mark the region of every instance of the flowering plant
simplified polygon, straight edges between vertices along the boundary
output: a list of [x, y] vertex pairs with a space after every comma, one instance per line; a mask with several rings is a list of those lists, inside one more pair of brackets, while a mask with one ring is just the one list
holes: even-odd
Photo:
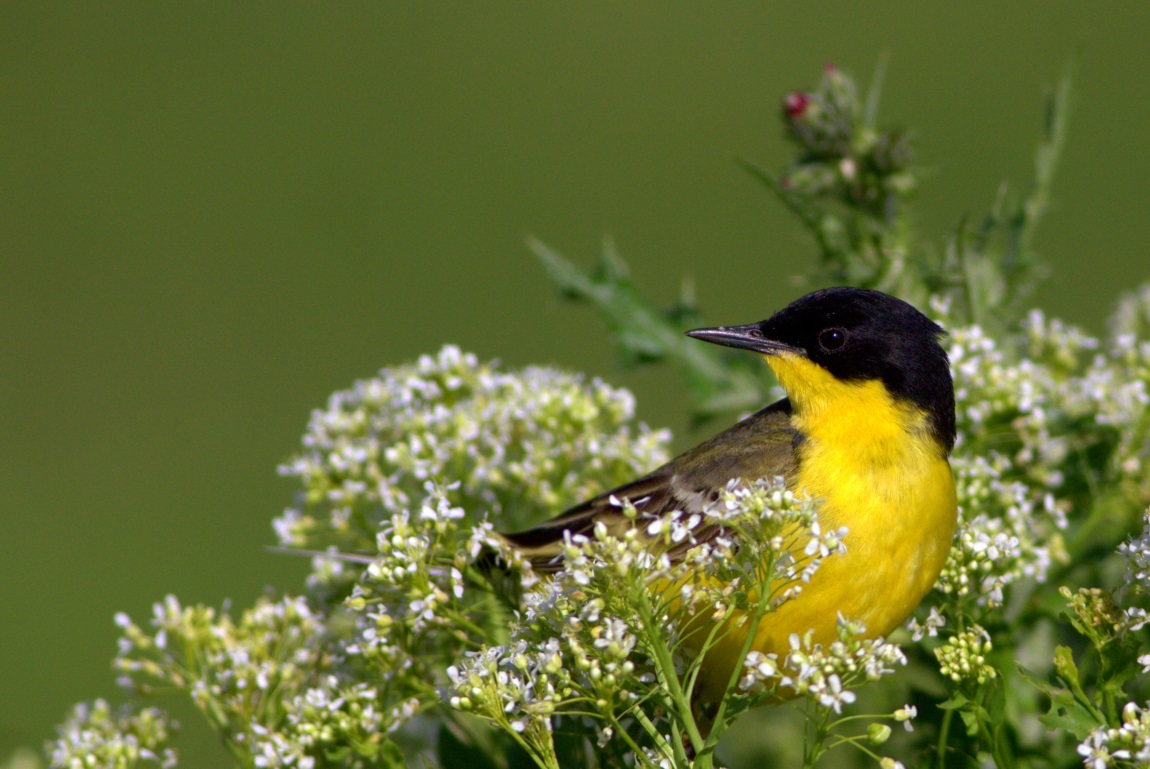
[[[1150, 352], [1150, 287], [1121, 300], [1103, 340], [1024, 307], [1043, 271], [1031, 248], [1064, 135], [1067, 77], [1055, 95], [1032, 189], [1018, 201], [1003, 197], [977, 229], [963, 223], [938, 250], [916, 241], [905, 210], [918, 178], [909, 134], [877, 125], [877, 86], [864, 100], [848, 75], [829, 67], [817, 88], [785, 97], [782, 118], [799, 156], [780, 175], [743, 163], [800, 219], [819, 249], [815, 280], [880, 288], [927, 307], [946, 328], [957, 401], [958, 437], [953, 458], [960, 509], [959, 529], [938, 585], [904, 629], [887, 640], [868, 640], [854, 617], [839, 617], [839, 640], [824, 647], [796, 634], [784, 659], [733, 647], [733, 670], [713, 708], [693, 700], [705, 654], [724, 643], [724, 627], [750, 628], [794, 595], [826, 559], [842, 553], [844, 533], [819, 527], [818, 501], [797, 496], [772, 477], [730, 486], [701, 513], [641, 524], [627, 500], [617, 504], [636, 526], [569, 536], [554, 574], [541, 575], [494, 531], [520, 529], [666, 460], [670, 434], [636, 423], [631, 394], [598, 381], [539, 367], [510, 372], [450, 346], [340, 391], [312, 415], [299, 452], [280, 469], [300, 486], [297, 498], [274, 525], [282, 548], [311, 556], [312, 571], [302, 591], [263, 599], [237, 616], [167, 597], [144, 624], [122, 615], [117, 669], [133, 701], [117, 712], [101, 699], [73, 710], [48, 752], [52, 767], [175, 766], [171, 720], [143, 701], [177, 693], [194, 703], [242, 767], [610, 767], [813, 766], [838, 747], [834, 765], [1050, 767], [1150, 766], [1150, 642], [1144, 634], [1150, 602]], [[773, 390], [764, 368], [684, 339], [679, 331], [698, 323], [699, 310], [687, 299], [667, 312], [646, 301], [613, 251], [589, 274], [538, 242], [534, 250], [565, 296], [593, 304], [605, 318], [625, 362], [675, 364], [683, 371], [699, 419], [760, 405]]]

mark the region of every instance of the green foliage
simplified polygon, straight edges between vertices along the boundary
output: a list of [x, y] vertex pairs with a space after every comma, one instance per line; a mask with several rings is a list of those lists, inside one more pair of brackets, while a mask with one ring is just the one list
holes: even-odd
[[[944, 301], [954, 324], [977, 324], [997, 337], [1016, 325], [1045, 270], [1033, 247], [1034, 232], [1048, 207], [1051, 186], [1066, 137], [1073, 68], [1069, 67], [1049, 99], [1043, 138], [1035, 152], [1035, 178], [1024, 198], [1016, 201], [1003, 183], [992, 209], [976, 223], [965, 216], [939, 247], [917, 240], [907, 208], [919, 184], [911, 133], [878, 124], [881, 70], [863, 101], [851, 77], [829, 65], [816, 89], [788, 93], [781, 113], [788, 138], [797, 146], [796, 160], [776, 174], [747, 159], [739, 163], [793, 212], [817, 247], [817, 258], [805, 281], [810, 284], [844, 284], [886, 291], [923, 308], [933, 298]], [[681, 369], [693, 399], [695, 417], [701, 419], [758, 408], [770, 377], [749, 357], [690, 343], [681, 332], [704, 324], [688, 283], [676, 305], [662, 310], [642, 294], [612, 243], [606, 243], [598, 266], [586, 273], [540, 241], [529, 243], [563, 297], [592, 305], [604, 319], [625, 365], [671, 361]]]
[[[507, 643], [490, 648], [451, 669], [450, 705], [512, 733], [543, 768], [582, 766], [579, 756], [560, 758], [553, 732], [555, 720], [590, 720], [599, 747], [630, 754], [640, 766], [710, 766], [719, 741], [739, 714], [784, 692], [808, 697], [828, 721], [855, 698], [850, 689], [888, 673], [904, 659], [900, 650], [879, 640], [862, 640], [863, 628], [843, 622], [840, 647], [828, 650], [797, 639], [786, 661], [748, 651], [752, 638], [764, 616], [792, 597], [825, 558], [841, 552], [841, 532], [820, 530], [814, 501], [796, 498], [778, 479], [730, 489], [700, 515], [676, 515], [615, 537], [601, 523], [591, 537], [572, 537], [566, 548], [563, 567], [542, 589], [526, 597], [524, 612]], [[736, 667], [723, 688], [728, 692], [713, 712], [701, 713], [692, 696], [702, 672], [703, 655], [721, 641], [734, 622], [747, 631], [739, 657], [747, 661], [745, 668]], [[684, 560], [673, 564], [666, 552], [692, 539], [692, 531], [710, 524], [721, 525], [724, 534], [692, 546]], [[803, 558], [790, 557], [781, 542], [795, 541]], [[812, 740], [812, 754], [824, 748], [822, 738]], [[635, 519], [635, 508], [626, 502], [623, 515]], [[622, 754], [602, 765], [627, 764]]]
[[[784, 659], [740, 648], [720, 702], [699, 706], [700, 652], [715, 647], [735, 623], [752, 630], [825, 560], [842, 551], [841, 532], [821, 530], [815, 501], [796, 497], [771, 478], [731, 488], [700, 515], [569, 538], [557, 573], [543, 580], [493, 530], [525, 527], [580, 499], [633, 477], [665, 460], [669, 435], [635, 423], [632, 396], [602, 383], [546, 369], [504, 371], [451, 347], [338, 392], [311, 419], [299, 453], [281, 468], [301, 489], [275, 527], [283, 547], [313, 556], [313, 570], [301, 593], [265, 598], [236, 615], [166, 598], [146, 626], [123, 616], [118, 669], [135, 705], [116, 714], [102, 701], [76, 708], [49, 749], [52, 767], [174, 766], [173, 725], [146, 701], [177, 695], [193, 702], [243, 767], [475, 766], [483, 769], [828, 765], [902, 766], [1032, 768], [1150, 765], [1150, 643], [1144, 631], [1150, 602], [1150, 352], [1150, 287], [1121, 300], [1104, 340], [1024, 308], [1044, 270], [1032, 247], [1066, 134], [1067, 75], [1053, 96], [1031, 190], [1018, 201], [1004, 192], [977, 226], [965, 219], [934, 247], [910, 228], [909, 203], [919, 181], [910, 134], [878, 123], [878, 80], [864, 99], [848, 75], [829, 67], [816, 88], [786, 96], [782, 117], [797, 157], [777, 175], [743, 162], [796, 216], [816, 244], [817, 260], [809, 280], [879, 287], [928, 308], [946, 328], [956, 391], [958, 438], [953, 458], [961, 516], [951, 555], [935, 590], [905, 628], [888, 640], [870, 639], [851, 617], [841, 617], [839, 641], [824, 648], [796, 635]], [[598, 309], [628, 364], [675, 363], [683, 373], [699, 419], [759, 407], [770, 395], [763, 367], [681, 336], [702, 317], [688, 289], [669, 311], [648, 301], [610, 245], [598, 267], [585, 273], [541, 243], [532, 246], [562, 294]], [[771, 721], [754, 762], [728, 740], [736, 719]], [[706, 516], [740, 536], [695, 539]], [[783, 706], [801, 714], [794, 732], [786, 731]]]
[[698, 344], [683, 335], [683, 331], [701, 325], [689, 282], [685, 282], [681, 297], [677, 304], [662, 311], [641, 294], [611, 242], [606, 241], [600, 264], [586, 274], [540, 241], [533, 240], [529, 243], [552, 281], [566, 298], [591, 304], [605, 320], [623, 362], [630, 365], [668, 361], [676, 363], [683, 373], [695, 405], [695, 418], [704, 419], [724, 412], [757, 409], [769, 376], [761, 365], [751, 365], [746, 357], [729, 355], [716, 348]]
[[[1123, 696], [1146, 696], [1135, 659], [1146, 651], [1139, 624], [1139, 579], [1127, 576], [1125, 609], [1101, 599], [1123, 560], [1137, 560], [1138, 545], [1118, 546], [1139, 525], [1150, 497], [1148, 399], [1150, 288], [1121, 299], [1104, 341], [1025, 307], [1046, 271], [1034, 250], [1034, 233], [1048, 207], [1053, 176], [1066, 139], [1071, 66], [1049, 98], [1043, 137], [1035, 153], [1035, 179], [1020, 200], [1001, 187], [993, 208], [976, 223], [964, 216], [939, 247], [922, 241], [910, 226], [909, 203], [918, 184], [910, 135], [877, 123], [878, 76], [864, 101], [846, 74], [829, 66], [815, 89], [786, 95], [781, 118], [798, 151], [795, 161], [776, 174], [746, 160], [742, 164], [792, 211], [815, 243], [819, 257], [806, 280], [813, 284], [842, 283], [885, 290], [931, 310], [951, 333], [948, 345], [955, 377], [960, 435], [954, 458], [961, 513], [959, 533], [935, 594], [912, 623], [911, 667], [929, 650], [950, 697], [923, 716], [935, 722], [937, 765], [992, 759], [1000, 765], [1062, 765], [1039, 747], [1054, 742], [1065, 756], [1075, 755], [1071, 744], [1107, 724], [1117, 729]], [[665, 340], [702, 321], [699, 307], [659, 313], [632, 282], [617, 253], [605, 257], [611, 264], [588, 275], [537, 243], [534, 247], [565, 296], [590, 303], [605, 317], [626, 363], [673, 362], [684, 372], [698, 418], [751, 409], [769, 396], [766, 381], [747, 370], [748, 355], [734, 360], [708, 349], [701, 365]], [[1041, 586], [1050, 583], [1080, 586], [1069, 606]], [[966, 728], [967, 740], [948, 744], [955, 713]], [[1052, 735], [1035, 730], [1042, 696], [1051, 701], [1041, 724], [1058, 730]], [[1012, 662], [1022, 654], [1044, 672], [1040, 676]], [[645, 319], [619, 334], [622, 321], [637, 314]], [[1086, 653], [1081, 684], [1073, 659]], [[941, 643], [932, 638], [944, 627], [951, 628]], [[938, 683], [920, 682], [925, 691], [937, 689]], [[1055, 637], [1066, 642], [1055, 655]]]

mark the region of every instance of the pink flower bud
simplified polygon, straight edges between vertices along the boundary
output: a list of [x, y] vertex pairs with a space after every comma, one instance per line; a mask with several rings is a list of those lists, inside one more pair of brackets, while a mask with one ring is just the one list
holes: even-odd
[[795, 119], [801, 118], [806, 111], [810, 103], [810, 97], [806, 94], [802, 92], [792, 92], [787, 94], [784, 100], [784, 109], [786, 113], [790, 118]]

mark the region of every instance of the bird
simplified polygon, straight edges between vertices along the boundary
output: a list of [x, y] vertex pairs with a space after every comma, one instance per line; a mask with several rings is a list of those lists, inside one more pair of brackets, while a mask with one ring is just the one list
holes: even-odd
[[[837, 286], [806, 294], [759, 323], [703, 328], [685, 332], [692, 338], [760, 354], [787, 395], [639, 478], [572, 507], [551, 520], [528, 530], [501, 535], [541, 573], [560, 569], [565, 536], [590, 535], [599, 522], [615, 533], [678, 512], [690, 515], [715, 502], [729, 485], [781, 476], [788, 489], [818, 500], [818, 521], [823, 531], [846, 527], [844, 553], [826, 558], [797, 595], [761, 618], [749, 650], [785, 658], [794, 634], [825, 646], [837, 640], [839, 616], [862, 623], [867, 638], [883, 638], [905, 621], [935, 584], [948, 556], [958, 520], [955, 484], [949, 459], [956, 437], [954, 392], [947, 354], [940, 342], [947, 332], [911, 304], [876, 290]], [[748, 623], [733, 623], [704, 654], [693, 696], [700, 709], [712, 708], [725, 692], [745, 648]], [[624, 517], [619, 502], [629, 500], [638, 515]]]

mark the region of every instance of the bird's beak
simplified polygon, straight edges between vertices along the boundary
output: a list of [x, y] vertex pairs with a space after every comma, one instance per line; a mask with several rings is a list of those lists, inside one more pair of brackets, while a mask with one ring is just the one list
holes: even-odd
[[762, 354], [773, 355], [788, 353], [805, 357], [806, 353], [801, 348], [765, 338], [760, 325], [758, 323], [739, 326], [703, 328], [685, 332], [688, 336], [728, 347], [748, 349]]

